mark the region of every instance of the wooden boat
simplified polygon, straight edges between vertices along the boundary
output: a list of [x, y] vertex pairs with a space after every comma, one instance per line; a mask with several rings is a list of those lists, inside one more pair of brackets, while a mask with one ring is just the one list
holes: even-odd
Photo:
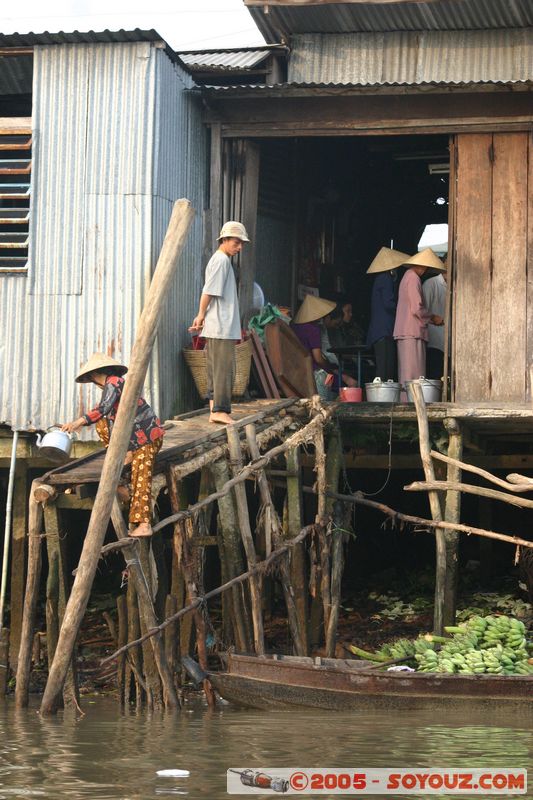
[[487, 709], [493, 714], [498, 707], [533, 718], [533, 676], [452, 675], [428, 673], [379, 671], [375, 665], [365, 661], [272, 655], [263, 657], [245, 655], [227, 654], [223, 671], [209, 672], [208, 677], [223, 699], [247, 707], [268, 708], [298, 706], [340, 711], [370, 709], [465, 708]]

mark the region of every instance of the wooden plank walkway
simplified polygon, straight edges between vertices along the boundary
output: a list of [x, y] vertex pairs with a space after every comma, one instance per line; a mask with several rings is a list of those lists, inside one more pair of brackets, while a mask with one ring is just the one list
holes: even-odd
[[[180, 463], [185, 457], [190, 458], [196, 448], [200, 453], [226, 441], [226, 426], [208, 422], [208, 409], [202, 409], [165, 422], [165, 434], [163, 446], [157, 456], [154, 473], [164, 472], [170, 463]], [[52, 485], [68, 486], [99, 482], [105, 451], [102, 449], [83, 458], [75, 460], [52, 470], [42, 477], [43, 482]], [[297, 398], [284, 398], [279, 400], [269, 400], [261, 399], [233, 405], [232, 414], [239, 428], [250, 422], [256, 422], [258, 432], [267, 427], [269, 423], [261, 420], [268, 419], [298, 402]]]

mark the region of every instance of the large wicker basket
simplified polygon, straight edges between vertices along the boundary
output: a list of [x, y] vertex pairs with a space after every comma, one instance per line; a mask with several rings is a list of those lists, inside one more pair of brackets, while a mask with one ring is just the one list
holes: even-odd
[[[236, 345], [235, 351], [236, 365], [236, 370], [232, 396], [235, 398], [242, 397], [245, 393], [248, 387], [251, 366], [252, 352], [251, 341], [248, 339]], [[191, 348], [183, 348], [183, 354], [186, 362], [190, 370], [195, 383], [196, 389], [203, 400], [207, 394], [207, 354], [206, 350], [194, 350]]]

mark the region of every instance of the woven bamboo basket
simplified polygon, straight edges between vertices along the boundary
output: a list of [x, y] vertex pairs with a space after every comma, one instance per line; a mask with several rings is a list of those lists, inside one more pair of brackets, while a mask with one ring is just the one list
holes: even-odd
[[[242, 397], [245, 393], [248, 387], [251, 367], [252, 351], [251, 340], [247, 339], [242, 342], [237, 344], [235, 348], [236, 370], [232, 396], [234, 398]], [[195, 383], [196, 388], [201, 398], [205, 398], [207, 394], [207, 354], [206, 350], [194, 350], [191, 348], [183, 348], [183, 354], [186, 362], [189, 368]]]

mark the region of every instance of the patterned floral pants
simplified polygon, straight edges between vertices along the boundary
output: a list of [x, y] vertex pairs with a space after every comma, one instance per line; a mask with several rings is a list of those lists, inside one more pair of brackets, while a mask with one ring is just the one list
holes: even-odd
[[[144, 522], [151, 524], [151, 494], [153, 467], [157, 453], [161, 447], [163, 439], [159, 438], [155, 442], [147, 444], [133, 452], [133, 456], [131, 464], [131, 497], [129, 513], [129, 519], [130, 527], [135, 527]], [[96, 424], [96, 433], [107, 448], [109, 442], [109, 428], [107, 419], [101, 419]]]

